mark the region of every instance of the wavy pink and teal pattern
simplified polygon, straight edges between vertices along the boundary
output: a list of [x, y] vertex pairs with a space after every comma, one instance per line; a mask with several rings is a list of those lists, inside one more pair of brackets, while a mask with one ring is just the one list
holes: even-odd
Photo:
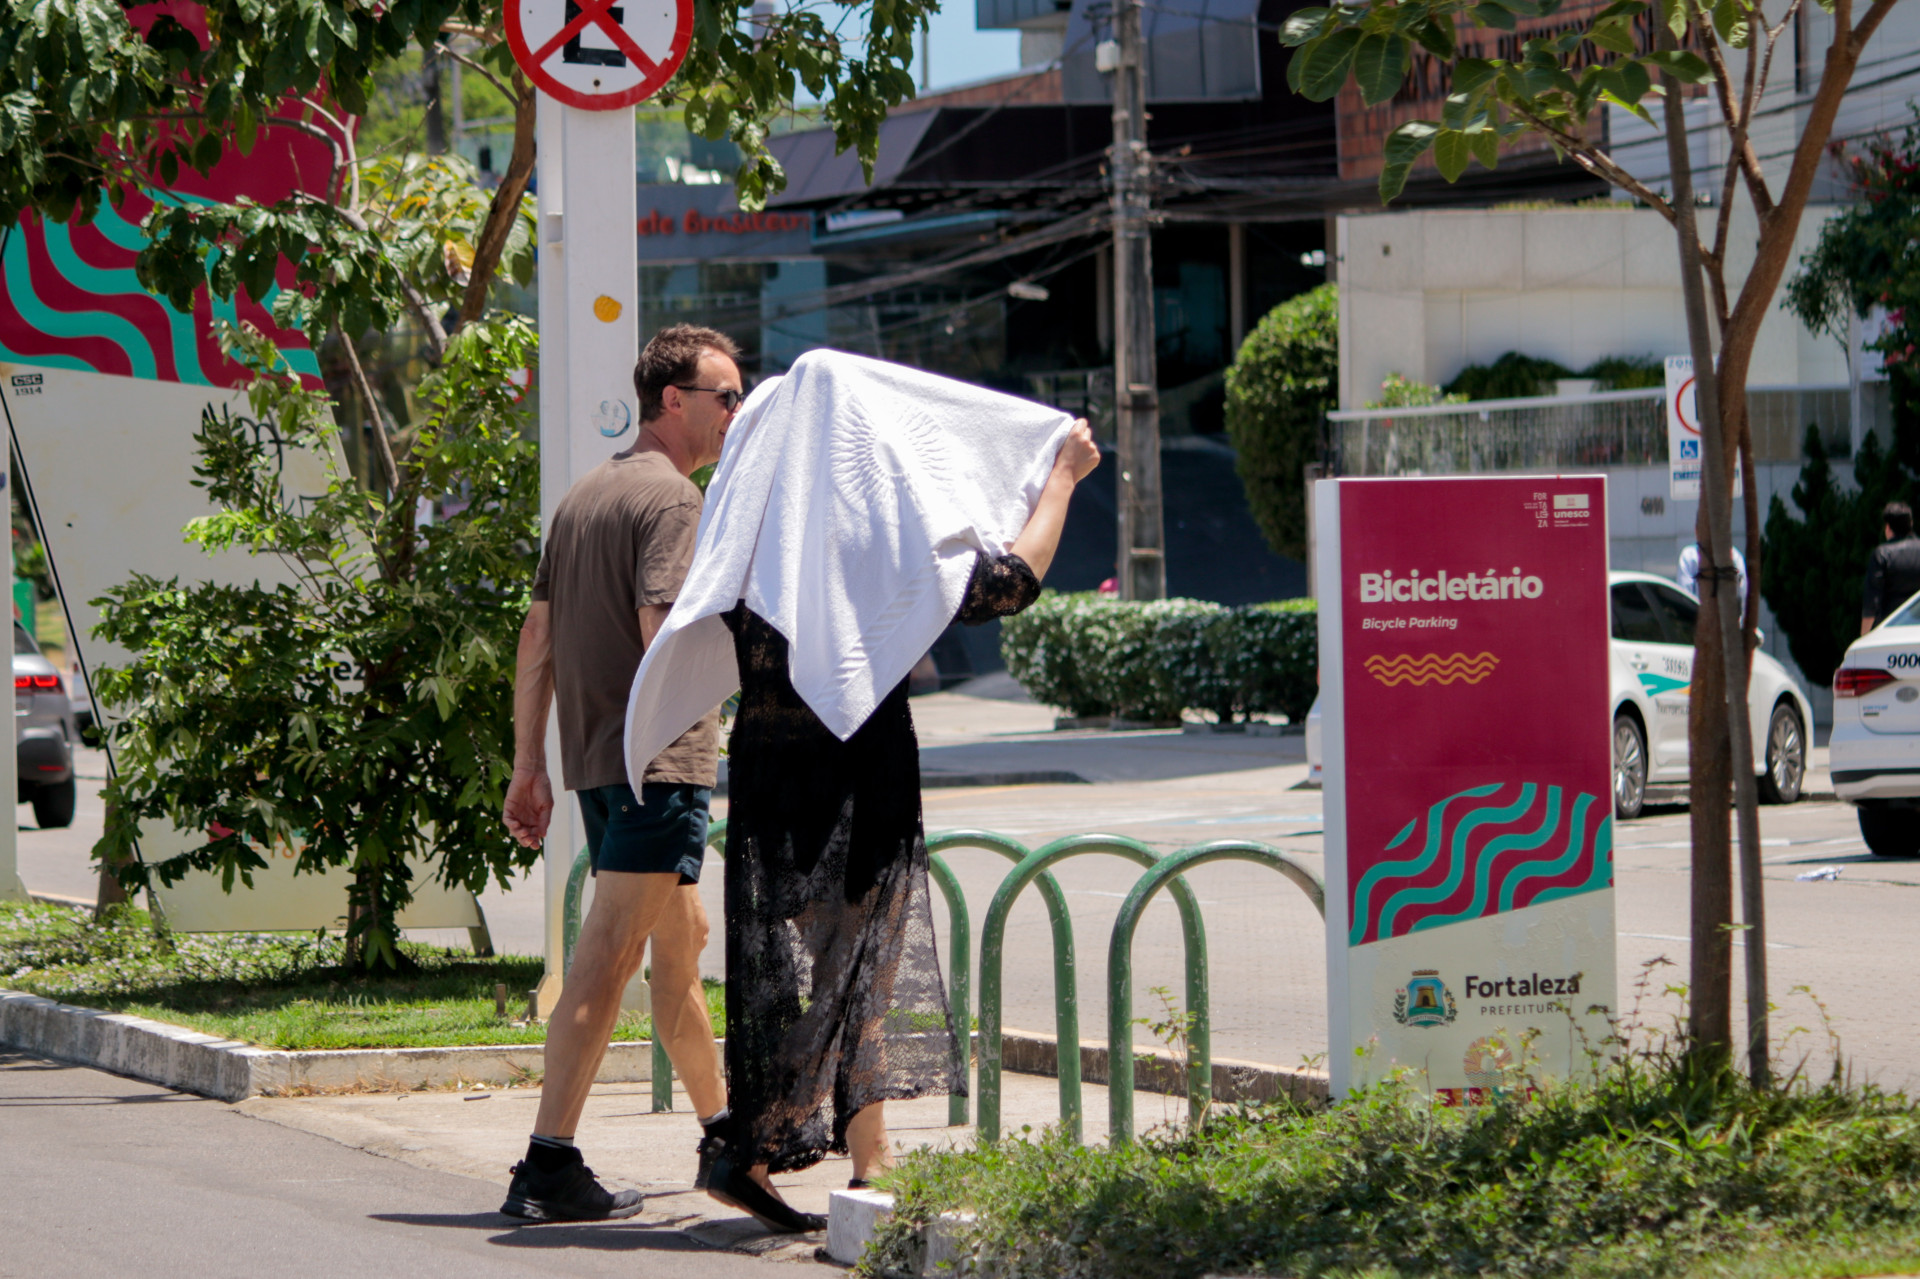
[[1581, 792], [1569, 798], [1560, 786], [1498, 783], [1462, 790], [1430, 806], [1424, 818], [1409, 822], [1384, 850], [1419, 848], [1409, 856], [1374, 864], [1361, 875], [1352, 891], [1350, 945], [1360, 945], [1611, 887], [1611, 806], [1605, 799]]
[[133, 263], [146, 238], [139, 225], [152, 204], [135, 198], [118, 212], [104, 201], [91, 225], [50, 223], [30, 214], [0, 238], [0, 360], [191, 384], [231, 387], [247, 381], [247, 371], [220, 352], [212, 325], [216, 318], [253, 323], [279, 342], [295, 372], [316, 383], [321, 369], [301, 335], [274, 326], [268, 313], [273, 295], [255, 301], [239, 294], [231, 303], [215, 302], [203, 287], [190, 314], [184, 314], [140, 286]]

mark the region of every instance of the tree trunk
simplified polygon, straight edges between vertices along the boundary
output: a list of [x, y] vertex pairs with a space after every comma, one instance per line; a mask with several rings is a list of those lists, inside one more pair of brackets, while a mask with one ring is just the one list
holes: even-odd
[[[1731, 851], [1727, 799], [1735, 752], [1731, 752], [1733, 727], [1728, 712], [1729, 638], [1738, 644], [1738, 612], [1726, 613], [1732, 591], [1718, 591], [1730, 559], [1730, 471], [1691, 180], [1692, 161], [1688, 146], [1681, 84], [1669, 74], [1663, 74], [1669, 171], [1699, 421], [1703, 440], [1702, 499], [1696, 521], [1702, 607], [1698, 613], [1689, 700], [1689, 788], [1692, 859], [1689, 1055], [1703, 1074], [1717, 1073], [1730, 1056]], [[1678, 48], [1671, 29], [1657, 25], [1662, 48]]]
[[495, 194], [476, 246], [468, 285], [461, 304], [460, 323], [470, 322], [484, 313], [488, 294], [503, 250], [519, 212], [536, 160], [535, 137], [536, 93], [533, 87], [516, 74], [513, 84], [519, 96], [516, 103], [514, 145], [510, 161]]

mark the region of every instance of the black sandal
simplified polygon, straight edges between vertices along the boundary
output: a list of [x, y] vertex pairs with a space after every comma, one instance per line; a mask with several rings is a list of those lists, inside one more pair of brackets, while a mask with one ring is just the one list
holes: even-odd
[[746, 1168], [734, 1165], [730, 1152], [723, 1150], [713, 1162], [707, 1192], [712, 1198], [750, 1214], [770, 1230], [783, 1233], [808, 1233], [824, 1230], [828, 1224], [825, 1217], [793, 1208], [753, 1179]]

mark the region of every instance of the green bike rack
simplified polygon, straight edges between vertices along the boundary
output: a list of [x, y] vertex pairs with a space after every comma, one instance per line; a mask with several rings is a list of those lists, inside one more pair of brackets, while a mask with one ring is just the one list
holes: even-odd
[[[999, 852], [1016, 862], [1028, 853], [1022, 844], [988, 831], [955, 830], [940, 833], [927, 841], [930, 873], [946, 901], [952, 922], [950, 999], [963, 1045], [971, 1032], [968, 1018], [970, 957], [970, 919], [959, 881], [938, 853], [941, 849], [969, 847]], [[569, 875], [563, 912], [564, 971], [570, 971], [580, 926], [580, 904], [591, 858], [583, 847]], [[672, 1111], [672, 1065], [657, 1031], [651, 1040], [652, 1112]], [[723, 819], [709, 823], [707, 846], [724, 858], [727, 821]], [[950, 1098], [949, 1122], [958, 1126], [967, 1123], [967, 1097], [957, 1094]], [[1058, 884], [1052, 884], [1049, 902], [1059, 895]], [[1064, 917], [1064, 897], [1059, 897], [1059, 909]]]
[[[1110, 1143], [1125, 1143], [1133, 1138], [1133, 1085], [1131, 944], [1140, 918], [1153, 894], [1171, 881], [1177, 894], [1185, 885], [1179, 876], [1200, 865], [1222, 860], [1245, 860], [1272, 867], [1300, 886], [1324, 917], [1324, 887], [1316, 876], [1277, 849], [1249, 841], [1216, 841], [1172, 853], [1149, 867], [1126, 899], [1115, 922], [1109, 952], [1109, 1071]], [[1211, 1099], [1211, 1060], [1207, 1029], [1209, 1012], [1205, 952], [1200, 952], [1197, 965], [1190, 941], [1188, 958], [1189, 1066], [1188, 1088], [1191, 1118], [1198, 1123]]]
[[[1162, 857], [1141, 842], [1122, 837], [1096, 834], [1066, 837], [1052, 842], [1023, 859], [1003, 882], [990, 905], [982, 930], [978, 1134], [982, 1141], [997, 1141], [1000, 1129], [1004, 936], [1010, 909], [1025, 886], [1040, 876], [1053, 926], [1058, 1074], [1062, 1121], [1077, 1142], [1082, 1136], [1082, 1096], [1074, 948], [1071, 925], [1063, 897], [1047, 868], [1065, 858], [1094, 853], [1118, 854], [1152, 871]], [[1189, 1006], [1200, 1008], [1192, 1035], [1206, 1041], [1205, 996], [1206, 955], [1204, 929], [1197, 902], [1183, 880], [1174, 880], [1174, 893], [1181, 916], [1186, 945]]]
[[[938, 833], [927, 840], [931, 871], [947, 903], [950, 915], [950, 997], [960, 1049], [963, 1079], [971, 1057], [972, 1030], [970, 1016], [970, 916], [958, 881], [939, 854], [945, 850], [966, 848], [997, 852], [1018, 864], [1031, 854], [1022, 843], [994, 832], [972, 829], [957, 829]], [[1042, 889], [1052, 919], [1057, 947], [1063, 934], [1070, 957], [1071, 935], [1063, 892], [1050, 872], [1042, 876]], [[950, 1097], [949, 1125], [966, 1125], [969, 1106], [965, 1095], [955, 1094]], [[986, 1039], [983, 1032], [981, 1040], [984, 1061]]]

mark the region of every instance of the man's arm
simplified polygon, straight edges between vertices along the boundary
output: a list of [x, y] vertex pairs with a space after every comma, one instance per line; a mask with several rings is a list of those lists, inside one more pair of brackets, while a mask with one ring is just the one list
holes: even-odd
[[668, 604], [642, 605], [637, 609], [638, 621], [644, 650], [650, 650], [654, 639], [671, 611], [672, 605]]
[[503, 817], [511, 835], [526, 847], [538, 847], [544, 839], [555, 803], [547, 771], [546, 728], [553, 695], [553, 681], [550, 606], [544, 599], [531, 604], [519, 638], [514, 699], [515, 753], [513, 773], [506, 796]]

